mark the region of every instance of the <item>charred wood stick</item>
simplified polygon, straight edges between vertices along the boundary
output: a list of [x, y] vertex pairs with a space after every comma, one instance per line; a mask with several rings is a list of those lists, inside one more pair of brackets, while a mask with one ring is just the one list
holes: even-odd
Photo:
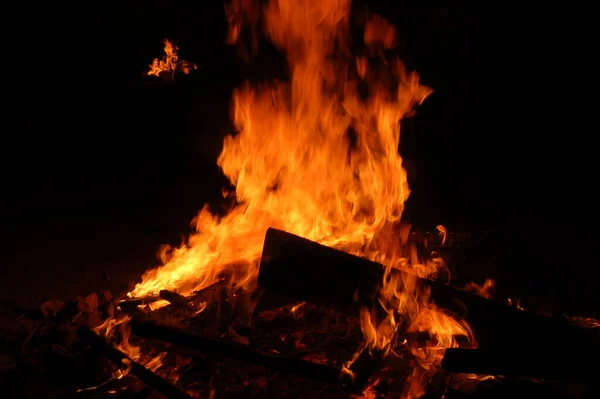
[[221, 277], [214, 282], [193, 293], [188, 296], [183, 296], [177, 293], [167, 290], [161, 290], [158, 295], [150, 295], [143, 297], [126, 299], [118, 302], [118, 305], [122, 311], [130, 313], [137, 311], [138, 306], [153, 303], [162, 300], [166, 300], [171, 304], [177, 306], [181, 306], [193, 301], [201, 295], [207, 290], [217, 284], [223, 283], [223, 281], [226, 281], [227, 277]]
[[[263, 288], [301, 300], [335, 306], [355, 311], [360, 303], [372, 303], [376, 297], [382, 284], [385, 269], [383, 265], [325, 246], [277, 229], [269, 228], [266, 234], [258, 277], [258, 285]], [[531, 313], [471, 294], [441, 283], [417, 277], [409, 273], [395, 269], [391, 271], [404, 281], [411, 280], [421, 286], [430, 290], [432, 302], [455, 313], [466, 320], [474, 330], [480, 347], [496, 347], [503, 346], [509, 349], [519, 346], [525, 350], [533, 343], [542, 346], [554, 347], [557, 342], [589, 342], [581, 332], [574, 328], [564, 319], [547, 317]]]
[[133, 360], [119, 350], [113, 347], [93, 331], [87, 328], [83, 327], [78, 330], [78, 336], [82, 341], [100, 354], [121, 367], [125, 368], [130, 367], [130, 373], [138, 378], [143, 382], [154, 389], [158, 392], [170, 399], [190, 399], [190, 397], [167, 381]]
[[145, 297], [126, 299], [121, 301], [116, 304], [120, 307], [122, 311], [129, 313], [135, 312], [139, 310], [138, 307], [141, 305], [150, 304], [158, 301], [162, 299], [159, 295], [150, 295]]
[[149, 295], [144, 297], [127, 299], [121, 301], [117, 304], [123, 311], [127, 312], [131, 312], [136, 311], [139, 306], [142, 305], [151, 304], [161, 300], [167, 300], [170, 304], [179, 305], [184, 304], [192, 300], [196, 296], [192, 295], [188, 297], [185, 297], [177, 293], [167, 290], [161, 290], [158, 295]]
[[167, 290], [161, 290], [159, 293], [160, 298], [169, 302], [170, 304], [175, 305], [183, 305], [191, 301], [191, 298], [186, 297], [174, 292]]
[[514, 377], [533, 378], [546, 380], [567, 381], [586, 383], [596, 382], [598, 378], [596, 369], [589, 366], [589, 359], [597, 359], [600, 354], [599, 350], [581, 352], [569, 350], [557, 344], [553, 347], [539, 347], [535, 343], [525, 353], [515, 350], [490, 350], [451, 348], [446, 350], [442, 363], [442, 368], [448, 372], [490, 375], [499, 375], [507, 377]]
[[143, 338], [160, 340], [184, 347], [200, 351], [205, 354], [233, 358], [279, 371], [286, 372], [307, 378], [332, 383], [340, 382], [340, 376], [341, 370], [335, 367], [311, 362], [296, 358], [287, 357], [279, 355], [259, 352], [254, 351], [246, 345], [206, 337], [190, 333], [168, 326], [163, 326], [147, 321], [131, 320], [132, 333]]

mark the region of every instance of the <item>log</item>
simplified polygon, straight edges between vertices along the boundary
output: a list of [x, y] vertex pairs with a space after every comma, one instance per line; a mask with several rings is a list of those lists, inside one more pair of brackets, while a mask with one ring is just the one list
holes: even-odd
[[373, 377], [373, 376], [381, 367], [384, 356], [383, 352], [376, 350], [370, 352], [365, 344], [356, 355], [356, 357], [348, 367], [350, 373], [344, 373], [342, 379], [346, 383], [351, 384], [361, 391], [367, 388]]
[[[384, 272], [384, 265], [331, 248], [319, 244], [280, 230], [269, 228], [266, 233], [257, 284], [262, 288], [305, 301], [339, 307], [355, 312], [361, 303], [372, 303], [381, 285]], [[419, 285], [430, 289], [432, 302], [439, 306], [452, 312], [465, 319], [473, 328], [479, 347], [514, 349], [516, 347], [526, 350], [533, 344], [541, 346], [554, 347], [557, 342], [590, 342], [589, 338], [563, 318], [552, 318], [527, 312], [505, 304], [477, 296], [438, 282], [417, 277], [409, 273], [395, 269], [391, 273], [399, 274], [402, 280], [415, 279]]]
[[600, 353], [597, 349], [583, 352], [570, 350], [568, 346], [563, 348], [558, 344], [552, 347], [540, 347], [534, 344], [524, 353], [514, 350], [490, 350], [451, 348], [446, 350], [442, 363], [442, 367], [445, 371], [450, 372], [489, 375], [500, 375], [506, 377], [527, 378], [588, 383], [597, 382], [597, 370], [589, 365], [590, 359], [597, 359]]
[[331, 248], [319, 244], [274, 228], [269, 228], [266, 233], [261, 260], [258, 278], [259, 286], [287, 296], [323, 304], [350, 307], [356, 306], [356, 297], [362, 300], [375, 297], [383, 277], [383, 268], [380, 264]]
[[153, 322], [133, 319], [131, 323], [132, 333], [140, 337], [159, 340], [187, 348], [201, 351], [203, 354], [230, 358], [244, 361], [278, 371], [294, 374], [306, 378], [332, 383], [341, 383], [341, 369], [332, 366], [310, 362], [298, 358], [279, 355], [274, 353], [267, 353], [254, 351], [249, 346], [231, 341], [226, 341], [194, 334], [169, 326], [160, 325]]
[[88, 345], [100, 354], [116, 364], [120, 367], [125, 368], [130, 367], [130, 373], [138, 378], [143, 382], [161, 394], [170, 399], [190, 399], [190, 397], [173, 385], [167, 381], [133, 360], [120, 351], [109, 344], [93, 331], [86, 327], [81, 327], [78, 331], [78, 335], [82, 342]]

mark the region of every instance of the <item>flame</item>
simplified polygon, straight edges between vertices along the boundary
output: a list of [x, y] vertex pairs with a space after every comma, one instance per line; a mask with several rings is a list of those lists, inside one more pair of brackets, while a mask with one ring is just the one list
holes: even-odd
[[437, 225], [436, 228], [438, 231], [438, 235], [440, 236], [441, 240], [441, 244], [444, 245], [446, 241], [447, 237], [447, 229], [442, 225]]
[[131, 334], [131, 326], [130, 324], [131, 316], [127, 315], [121, 315], [119, 316], [112, 316], [108, 318], [101, 324], [92, 330], [95, 332], [117, 349], [124, 353], [128, 357], [122, 360], [128, 367], [124, 370], [117, 370], [113, 375], [113, 379], [119, 379], [128, 374], [131, 367], [130, 361], [138, 362], [147, 368], [152, 371], [156, 371], [163, 365], [162, 361], [167, 352], [163, 352], [153, 357], [144, 356], [139, 347], [132, 345], [129, 341]]
[[[418, 74], [407, 70], [400, 60], [388, 55], [396, 42], [396, 29], [383, 17], [371, 16], [364, 30], [364, 53], [353, 58], [349, 49], [350, 0], [271, 0], [261, 9], [256, 0], [234, 0], [225, 7], [230, 27], [228, 43], [234, 43], [241, 38], [242, 24], [248, 24], [253, 32], [257, 29], [261, 13], [264, 33], [287, 57], [290, 72], [289, 81], [253, 86], [247, 83], [233, 93], [232, 112], [237, 134], [225, 138], [217, 163], [234, 186], [237, 205], [221, 218], [204, 206], [194, 221], [196, 230], [180, 248], [163, 248], [161, 255], [163, 265], [145, 273], [142, 280], [128, 296], [133, 297], [152, 295], [165, 288], [186, 295], [214, 281], [224, 272], [232, 274], [235, 287], [251, 289], [254, 285], [265, 233], [268, 227], [275, 227], [320, 243], [383, 263], [387, 269], [379, 300], [380, 309], [362, 308], [361, 313], [362, 328], [369, 350], [389, 351], [400, 327], [408, 331], [429, 331], [430, 347], [412, 349], [418, 364], [411, 377], [406, 397], [418, 397], [446, 347], [456, 346], [455, 335], [472, 336], [469, 327], [429, 303], [429, 293], [417, 284], [416, 278], [402, 277], [390, 271], [394, 268], [405, 268], [420, 276], [433, 277], [444, 264], [436, 256], [421, 262], [414, 253], [407, 256], [402, 244], [395, 239], [394, 228], [399, 224], [409, 192], [406, 174], [398, 151], [401, 119], [411, 116], [433, 90], [420, 84]], [[446, 229], [438, 229], [444, 238]]]
[[520, 310], [525, 310], [525, 308], [521, 306], [521, 303], [519, 299], [514, 300], [514, 301], [510, 298], [507, 299], [507, 305], [515, 307]]
[[[476, 295], [487, 299], [491, 298], [493, 290], [495, 286], [495, 280], [487, 278], [481, 286], [475, 283], [476, 282], [471, 282], [467, 283], [463, 290], [472, 293]], [[512, 300], [508, 299], [509, 305], [511, 305], [511, 301]]]
[[199, 68], [196, 64], [183, 60], [179, 60], [178, 51], [180, 49], [167, 39], [163, 40], [165, 54], [162, 59], [155, 58], [153, 61], [147, 74], [149, 76], [156, 76], [158, 77], [164, 72], [171, 74], [171, 77], [174, 77], [175, 72], [179, 70], [185, 74], [188, 74], [191, 70]]
[[[407, 71], [399, 59], [387, 60], [386, 70], [367, 71], [364, 80], [359, 77], [353, 61], [331, 57], [338, 52], [346, 52], [348, 23], [350, 1], [312, 1], [271, 1], [263, 10], [265, 34], [279, 47], [287, 52], [291, 73], [289, 82], [251, 87], [248, 83], [234, 92], [232, 114], [238, 133], [225, 139], [218, 163], [236, 189], [234, 194], [238, 203], [225, 217], [216, 216], [205, 206], [194, 221], [196, 232], [179, 248], [164, 248], [161, 253], [162, 266], [149, 271], [129, 295], [135, 297], [146, 296], [167, 288], [185, 295], [209, 283], [225, 270], [236, 273], [240, 285], [255, 276], [266, 229], [276, 227], [321, 243], [389, 263], [399, 264], [400, 260], [392, 242], [385, 242], [390, 226], [400, 221], [409, 190], [398, 147], [400, 136], [399, 120], [408, 116], [432, 91], [419, 84], [418, 74]], [[367, 83], [372, 94], [365, 100], [360, 97], [357, 86]], [[363, 65], [367, 69], [368, 58], [363, 58]]]
[[574, 317], [569, 318], [573, 324], [582, 328], [600, 328], [600, 320], [599, 320], [589, 317], [574, 316]]

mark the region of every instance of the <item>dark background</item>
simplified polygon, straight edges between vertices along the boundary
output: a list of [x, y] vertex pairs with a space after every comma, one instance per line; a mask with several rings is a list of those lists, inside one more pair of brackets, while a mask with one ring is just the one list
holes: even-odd
[[[35, 306], [49, 298], [66, 298], [101, 288], [122, 290], [145, 269], [156, 264], [154, 253], [160, 243], [177, 243], [189, 231], [189, 222], [205, 202], [216, 202], [224, 181], [215, 163], [224, 135], [233, 132], [228, 116], [231, 93], [245, 78], [264, 79], [277, 72], [278, 61], [260, 54], [253, 67], [238, 64], [235, 50], [224, 45], [226, 24], [220, 0], [175, 6], [162, 0], [94, 4], [62, 10], [33, 8], [19, 11], [8, 53], [14, 67], [5, 75], [11, 123], [3, 137], [3, 216], [7, 249], [2, 264], [1, 297], [24, 306]], [[463, 272], [480, 283], [486, 276], [495, 277], [506, 292], [537, 303], [546, 301], [559, 310], [598, 316], [597, 271], [594, 196], [594, 150], [589, 127], [582, 128], [581, 76], [575, 51], [558, 20], [537, 9], [532, 15], [512, 5], [494, 5], [482, 10], [469, 1], [362, 1], [354, 4], [386, 16], [398, 26], [403, 45], [402, 56], [435, 91], [403, 131], [402, 151], [417, 169], [405, 217], [419, 225], [443, 223], [451, 230], [492, 230], [497, 232], [488, 252], [494, 258]], [[143, 75], [153, 58], [161, 55], [164, 37], [178, 41], [181, 57], [201, 65], [201, 70], [173, 85], [151, 84]]]

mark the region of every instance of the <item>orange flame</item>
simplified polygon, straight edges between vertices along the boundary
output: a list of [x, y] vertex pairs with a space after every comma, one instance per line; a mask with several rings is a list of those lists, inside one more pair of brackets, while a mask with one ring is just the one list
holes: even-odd
[[525, 310], [526, 309], [521, 306], [521, 303], [519, 299], [514, 300], [510, 298], [508, 298], [507, 301], [508, 305], [511, 306], [516, 307], [516, 308], [521, 310]]
[[[364, 30], [365, 54], [352, 59], [348, 45], [350, 0], [271, 0], [262, 10], [264, 34], [286, 54], [290, 70], [290, 81], [253, 87], [247, 84], [234, 92], [232, 112], [237, 134], [225, 138], [218, 164], [234, 186], [238, 205], [223, 217], [216, 216], [205, 206], [194, 221], [196, 232], [179, 248], [165, 248], [162, 254], [163, 265], [145, 273], [142, 280], [129, 295], [135, 297], [155, 294], [164, 288], [186, 295], [212, 282], [223, 272], [233, 273], [236, 287], [253, 288], [266, 229], [273, 227], [383, 263], [388, 267], [379, 300], [385, 314], [382, 318], [372, 309], [361, 309], [362, 328], [369, 349], [389, 352], [400, 324], [409, 331], [428, 331], [431, 337], [430, 346], [411, 350], [419, 366], [413, 371], [406, 397], [418, 397], [443, 354], [443, 348], [456, 346], [455, 335], [472, 336], [469, 327], [429, 304], [429, 293], [417, 285], [415, 278], [401, 279], [390, 270], [395, 267], [407, 268], [420, 276], [434, 276], [444, 263], [435, 257], [422, 262], [415, 256], [407, 256], [401, 242], [394, 238], [393, 229], [400, 221], [409, 192], [406, 175], [398, 149], [400, 137], [400, 120], [411, 115], [432, 91], [419, 83], [418, 74], [408, 71], [399, 60], [386, 58], [384, 51], [394, 46], [396, 39], [395, 28], [382, 17], [372, 17]], [[256, 29], [260, 8], [255, 0], [233, 0], [226, 9], [230, 27], [228, 42], [238, 41], [244, 20]]]
[[212, 281], [223, 270], [244, 271], [238, 282], [255, 275], [266, 228], [276, 227], [321, 243], [389, 263], [400, 262], [393, 247], [385, 249], [381, 242], [387, 235], [375, 236], [400, 220], [409, 191], [398, 147], [400, 136], [399, 120], [407, 116], [431, 93], [430, 89], [420, 85], [417, 74], [406, 70], [399, 60], [388, 61], [388, 71], [374, 71], [366, 76], [372, 95], [363, 100], [356, 89], [361, 80], [354, 69], [354, 62], [332, 57], [337, 48], [345, 49], [350, 1], [273, 1], [264, 8], [265, 30], [269, 38], [287, 53], [291, 69], [290, 82], [254, 87], [247, 84], [234, 93], [232, 112], [238, 135], [226, 137], [218, 162], [224, 173], [236, 187], [237, 206], [224, 217], [217, 217], [205, 206], [195, 220], [196, 231], [181, 248], [166, 248], [161, 255], [164, 265], [148, 272], [130, 294], [137, 297], [167, 289], [186, 294]]
[[[149, 358], [144, 356], [138, 347], [130, 344], [129, 340], [131, 333], [131, 327], [129, 323], [131, 316], [125, 315], [115, 317], [109, 317], [100, 325], [92, 329], [114, 347], [124, 353], [128, 358], [141, 364], [152, 371], [156, 371], [162, 364], [162, 360], [166, 354], [166, 351], [154, 357]], [[118, 370], [113, 378], [121, 378], [129, 372], [129, 367], [125, 370]], [[124, 363], [127, 364], [128, 360], [124, 358]]]
[[163, 72], [169, 73], [173, 77], [176, 71], [180, 71], [187, 75], [192, 70], [198, 68], [196, 64], [183, 60], [179, 60], [178, 52], [179, 48], [173, 45], [173, 43], [167, 39], [163, 40], [164, 46], [164, 50], [165, 54], [162, 59], [155, 58], [153, 61], [147, 74], [149, 76], [155, 76], [159, 77]]
[[[493, 290], [495, 286], [495, 281], [489, 278], [484, 281], [484, 283], [480, 286], [474, 282], [470, 282], [462, 289], [465, 291], [470, 292], [476, 295], [487, 299], [491, 298]], [[509, 305], [511, 305], [510, 298], [509, 300]]]

